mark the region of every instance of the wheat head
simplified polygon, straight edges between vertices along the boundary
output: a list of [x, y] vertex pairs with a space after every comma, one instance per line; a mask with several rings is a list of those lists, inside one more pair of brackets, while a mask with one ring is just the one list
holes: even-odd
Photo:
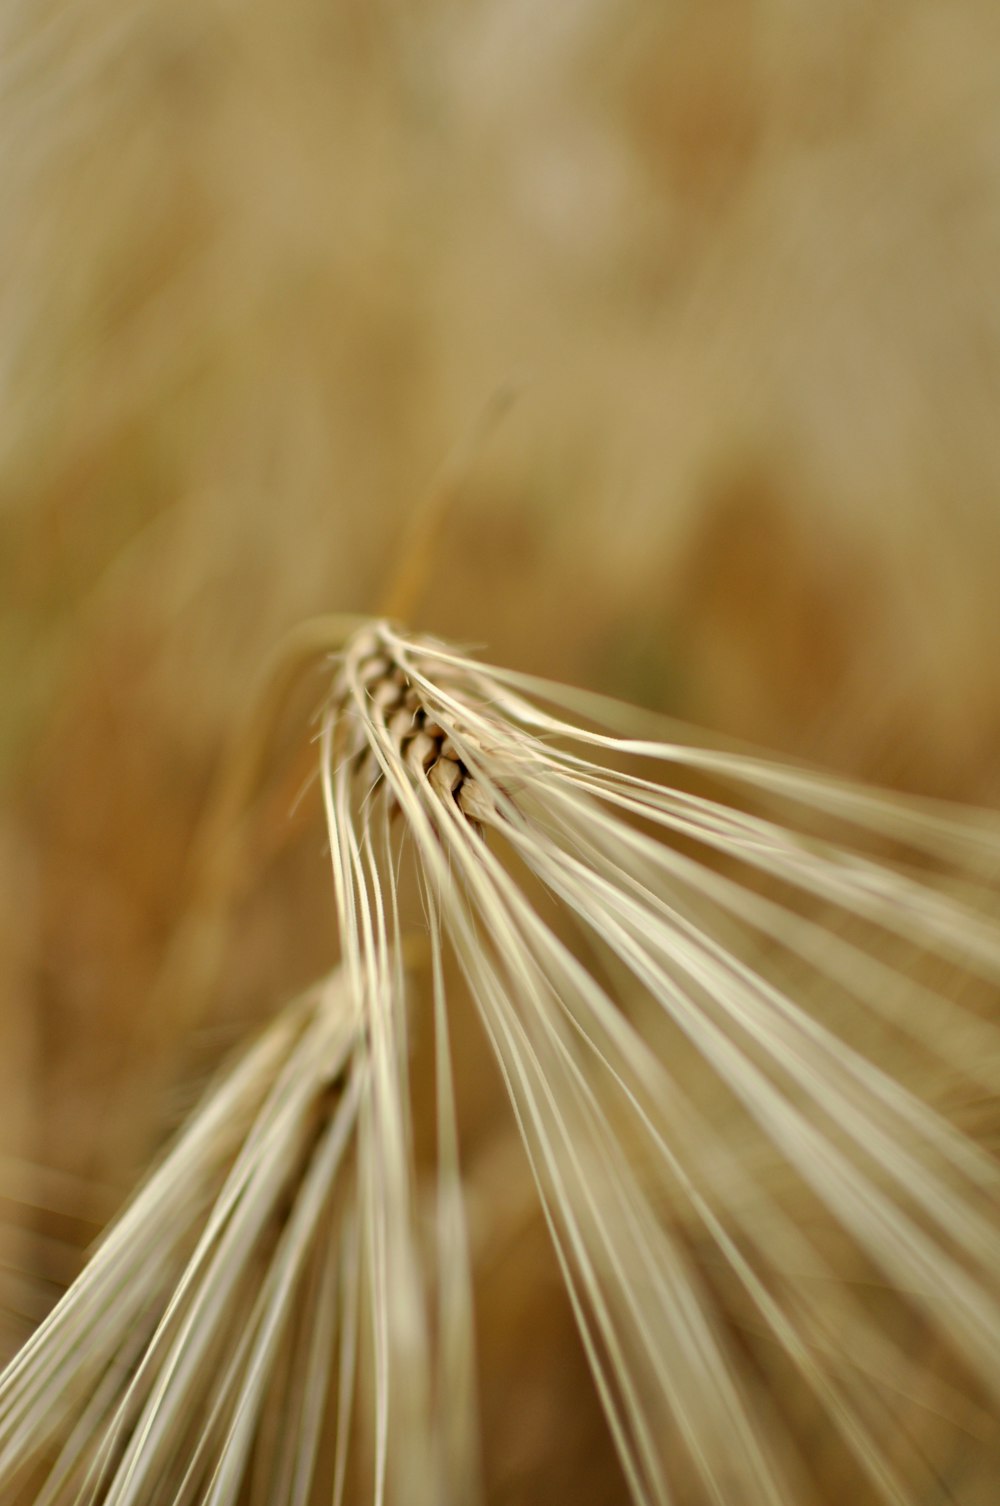
[[[474, 1008], [509, 1099], [631, 1500], [638, 1506], [819, 1503], [843, 1491], [896, 1506], [967, 1499], [962, 1463], [971, 1448], [996, 1452], [1000, 1364], [1000, 1175], [990, 1146], [1000, 1064], [995, 1012], [1000, 933], [993, 915], [1000, 837], [994, 817], [901, 799], [744, 752], [702, 746], [680, 728], [644, 736], [641, 712], [485, 665], [457, 649], [380, 621], [356, 626], [335, 646], [317, 745], [342, 960], [336, 972], [290, 1006], [223, 1076], [66, 1296], [0, 1380], [0, 1473], [5, 1501], [67, 1506], [474, 1502], [486, 1492], [476, 1398], [475, 1291], [482, 1246], [456, 1099], [455, 1009]], [[413, 1106], [419, 1031], [432, 1037], [433, 1155], [418, 1153]], [[414, 933], [426, 946], [425, 989], [406, 962]]]

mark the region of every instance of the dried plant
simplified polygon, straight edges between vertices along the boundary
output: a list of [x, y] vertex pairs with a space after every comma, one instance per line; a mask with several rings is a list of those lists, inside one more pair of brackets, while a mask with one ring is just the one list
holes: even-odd
[[[804, 1502], [831, 1498], [820, 1454], [834, 1452], [856, 1495], [903, 1505], [962, 1496], [961, 1452], [997, 1443], [991, 1417], [1000, 1388], [1000, 1175], [986, 1143], [1000, 1068], [994, 1010], [1000, 933], [989, 913], [1000, 843], [992, 817], [904, 800], [743, 753], [642, 736], [642, 713], [482, 664], [452, 648], [379, 622], [355, 628], [336, 649], [318, 745], [343, 961], [337, 972], [286, 1011], [222, 1078], [66, 1296], [0, 1381], [0, 1471], [5, 1501], [145, 1506], [161, 1503], [473, 1502], [483, 1493], [475, 1395], [474, 1296], [479, 1234], [469, 1218], [451, 1037], [458, 1001], [471, 1000], [506, 1087], [632, 1501]], [[414, 1147], [415, 1032], [432, 1038], [434, 1167]], [[426, 942], [430, 983], [424, 1010], [407, 964], [413, 933]]]

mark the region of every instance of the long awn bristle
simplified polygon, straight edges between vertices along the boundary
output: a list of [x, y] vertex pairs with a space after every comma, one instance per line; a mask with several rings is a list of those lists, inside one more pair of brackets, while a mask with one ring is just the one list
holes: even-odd
[[[0, 1381], [0, 1475], [14, 1502], [132, 1506], [163, 1503], [474, 1502], [483, 1492], [474, 1331], [477, 1237], [469, 1221], [451, 1025], [453, 968], [461, 974], [506, 1089], [629, 1495], [637, 1506], [828, 1500], [809, 1443], [819, 1425], [867, 1498], [907, 1506], [949, 1496], [948, 1472], [961, 1438], [990, 1435], [1000, 1389], [1000, 1173], [970, 1110], [996, 1101], [1000, 1058], [995, 1011], [1000, 935], [992, 910], [1000, 853], [996, 819], [900, 799], [760, 757], [608, 731], [620, 707], [481, 664], [454, 649], [377, 622], [353, 630], [334, 656], [320, 739], [320, 766], [342, 961], [336, 974], [286, 1011], [219, 1083], [77, 1281]], [[414, 905], [429, 946], [435, 1160], [430, 1182], [415, 1152], [412, 985], [404, 961]]]

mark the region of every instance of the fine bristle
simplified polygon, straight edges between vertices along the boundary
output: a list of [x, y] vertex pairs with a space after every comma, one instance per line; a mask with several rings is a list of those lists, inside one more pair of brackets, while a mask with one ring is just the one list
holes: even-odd
[[[342, 961], [337, 973], [284, 1012], [217, 1085], [74, 1285], [0, 1381], [0, 1475], [8, 1500], [50, 1506], [141, 1506], [171, 1503], [470, 1503], [490, 1494], [478, 1427], [475, 1289], [497, 1223], [469, 1213], [492, 1185], [472, 1187], [464, 1162], [453, 988], [462, 979], [508, 1097], [629, 1497], [637, 1505], [825, 1502], [849, 1479], [855, 1499], [904, 1506], [957, 1497], [962, 1451], [994, 1448], [1000, 1369], [1000, 1172], [988, 1146], [1000, 1077], [1000, 933], [990, 910], [1000, 846], [992, 819], [901, 799], [755, 756], [607, 732], [597, 701], [485, 666], [446, 646], [376, 623], [352, 633], [336, 655], [320, 736], [320, 761]], [[433, 1151], [417, 1143], [418, 1062], [429, 1062]], [[424, 1009], [406, 960], [413, 927], [426, 940]]]

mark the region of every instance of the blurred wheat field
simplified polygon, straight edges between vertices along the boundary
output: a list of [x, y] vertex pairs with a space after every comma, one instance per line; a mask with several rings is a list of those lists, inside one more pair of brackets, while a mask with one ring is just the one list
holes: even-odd
[[[498, 389], [516, 391], [509, 413], [472, 455], [418, 609], [418, 627], [489, 648], [490, 660], [586, 686], [907, 791], [998, 804], [1000, 445], [995, 417], [1000, 390], [1000, 17], [989, 0], [799, 7], [754, 1], [362, 6], [349, 0], [69, 5], [8, 3], [0, 17], [0, 391], [0, 781], [0, 1211], [3, 1347], [10, 1354], [78, 1271], [85, 1251], [222, 1056], [338, 954], [323, 833], [297, 771], [323, 684], [313, 678], [274, 730], [254, 836], [211, 1000], [190, 1027], [163, 1005], [163, 968], [192, 907], [192, 853], [200, 820], [273, 644], [312, 612], [375, 610], [415, 508]], [[498, 1227], [477, 1280], [484, 1430], [490, 1502], [622, 1501], [625, 1492], [555, 1264], [473, 1022], [459, 1029], [460, 1109], [470, 1135], [470, 1202]], [[949, 1459], [940, 1499], [989, 1501], [998, 1463], [995, 1432]], [[803, 1417], [827, 1500], [839, 1499], [838, 1459], [818, 1420]], [[997, 1152], [996, 1105], [966, 1110], [979, 1142]]]

